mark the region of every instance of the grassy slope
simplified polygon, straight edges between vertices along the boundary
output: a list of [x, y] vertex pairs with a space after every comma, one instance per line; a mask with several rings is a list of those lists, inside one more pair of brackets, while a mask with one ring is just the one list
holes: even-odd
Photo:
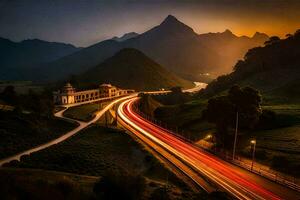
[[123, 88], [130, 88], [140, 90], [152, 90], [162, 88], [168, 88], [176, 86], [181, 86], [185, 88], [189, 88], [193, 87], [193, 83], [180, 78], [174, 74], [166, 70], [161, 66], [149, 58], [141, 52], [137, 50], [133, 49], [123, 49], [115, 55], [105, 61], [99, 65], [89, 70], [85, 73], [80, 76], [79, 77], [80, 82], [97, 84], [100, 82], [109, 82], [113, 84]]
[[299, 60], [300, 50], [299, 46], [300, 42], [300, 34], [298, 33], [291, 37], [276, 42], [270, 45], [263, 47], [251, 49], [245, 56], [245, 60], [236, 64], [234, 72], [228, 75], [220, 77], [207, 86], [206, 90], [200, 94], [204, 98], [224, 94], [232, 85], [237, 84], [241, 86], [250, 86], [256, 88], [261, 92], [263, 99], [263, 108], [275, 111], [277, 114], [278, 127], [273, 128], [272, 130], [252, 131], [243, 132], [240, 138], [240, 151], [249, 157], [249, 142], [250, 138], [257, 138], [258, 152], [258, 159], [270, 165], [273, 157], [277, 155], [284, 156], [288, 161], [280, 170], [300, 176], [298, 170], [293, 170], [299, 168], [300, 164], [299, 150], [300, 146], [299, 142], [300, 110], [300, 94], [299, 90], [300, 78], [300, 64]]
[[181, 105], [166, 105], [159, 108], [155, 111], [155, 117], [167, 124], [169, 128], [175, 129], [177, 127], [180, 134], [186, 137], [195, 141], [205, 136], [209, 133], [214, 130], [214, 125], [203, 121], [201, 117], [202, 110], [205, 108], [206, 102], [205, 100], [197, 99], [190, 101]]
[[268, 165], [272, 165], [272, 160], [274, 156], [281, 156], [286, 158], [288, 162], [281, 167], [276, 170], [278, 170], [297, 177], [300, 177], [299, 169], [300, 163], [300, 105], [294, 104], [284, 104], [280, 105], [276, 104], [277, 105], [271, 105], [263, 106], [263, 108], [275, 111], [279, 120], [281, 127], [276, 128], [268, 130], [254, 131], [249, 131], [242, 133], [240, 139], [239, 148], [239, 152], [246, 156], [251, 157], [249, 142], [251, 138], [256, 138], [257, 142], [257, 159], [258, 161]]
[[[265, 164], [270, 165], [272, 164], [272, 160], [274, 156], [282, 156], [288, 159], [289, 164], [284, 166], [283, 168], [277, 168], [277, 170], [299, 177], [299, 173], [297, 169], [300, 165], [300, 158], [299, 154], [300, 144], [300, 104], [296, 103], [292, 104], [288, 102], [284, 102], [287, 104], [279, 104], [280, 101], [273, 102], [274, 97], [269, 99], [262, 105], [263, 109], [273, 110], [276, 114], [278, 122], [275, 128], [268, 130], [261, 130], [245, 131], [239, 130], [239, 139], [238, 143], [239, 149], [238, 148], [239, 153], [247, 157], [251, 157], [249, 141], [255, 137], [257, 140], [257, 160]], [[206, 107], [207, 101], [208, 100], [196, 98], [193, 100], [183, 104], [171, 105], [165, 105], [161, 104], [161, 107], [158, 107], [155, 112], [155, 117], [163, 122], [169, 129], [176, 130], [177, 127], [181, 135], [194, 141], [196, 141], [205, 137], [209, 134], [215, 132], [215, 125], [208, 123], [201, 119], [202, 110]], [[231, 130], [233, 135], [234, 130]]]
[[[103, 176], [107, 171], [116, 170], [125, 170], [135, 174], [141, 174], [151, 181], [164, 183], [168, 179], [169, 183], [175, 187], [182, 186], [183, 183], [164, 167], [149, 153], [133, 140], [125, 133], [121, 131], [97, 126], [92, 126], [64, 142], [44, 150], [40, 152], [34, 153], [29, 157], [23, 159], [21, 163], [17, 164], [18, 167], [24, 167], [46, 169], [80, 174], [85, 175], [90, 175]], [[186, 195], [191, 195], [188, 188], [181, 191]]]
[[144, 96], [144, 97], [140, 99], [140, 110], [141, 110], [146, 114], [153, 117], [154, 116], [154, 112], [157, 108], [162, 106], [162, 104], [157, 101], [150, 96], [148, 95]]
[[1, 168], [0, 171], [0, 191], [2, 200], [17, 199], [42, 199], [49, 200], [54, 199], [58, 200], [67, 199], [91, 199], [93, 196], [93, 184], [100, 178], [89, 176], [82, 176], [74, 174], [58, 172], [41, 170], [25, 169]]
[[63, 114], [66, 117], [82, 121], [89, 121], [94, 118], [94, 114], [101, 108], [101, 104], [100, 106], [99, 103], [89, 103], [91, 104], [79, 105], [81, 106], [72, 107], [66, 110]]
[[15, 114], [11, 112], [0, 112], [0, 138], [1, 136], [0, 145], [0, 158], [4, 158], [15, 154], [28, 149], [37, 145], [42, 144], [58, 137], [68, 131], [76, 127], [77, 125], [59, 119], [53, 118], [49, 119], [43, 118], [37, 118], [28, 114]]

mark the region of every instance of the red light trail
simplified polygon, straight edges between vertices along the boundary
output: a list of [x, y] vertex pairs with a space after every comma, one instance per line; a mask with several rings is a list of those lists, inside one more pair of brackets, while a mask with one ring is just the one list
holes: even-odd
[[283, 199], [277, 195], [260, 185], [249, 173], [244, 173], [243, 170], [237, 170], [236, 167], [205, 151], [198, 148], [192, 144], [178, 137], [171, 132], [145, 119], [136, 113], [133, 108], [133, 103], [139, 99], [137, 98], [133, 98], [122, 103], [118, 109], [118, 113], [122, 120], [132, 127], [137, 130], [150, 139], [161, 146], [168, 151], [174, 154], [187, 164], [211, 181], [215, 185], [239, 199], [270, 199], [274, 200]]

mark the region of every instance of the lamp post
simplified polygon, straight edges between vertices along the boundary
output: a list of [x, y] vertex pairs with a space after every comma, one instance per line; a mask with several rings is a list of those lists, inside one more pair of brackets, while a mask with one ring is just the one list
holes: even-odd
[[210, 135], [209, 133], [206, 137], [207, 140], [211, 139], [212, 137], [211, 133]]
[[257, 140], [252, 140], [249, 142], [253, 145], [252, 158], [251, 171], [253, 170], [254, 161], [255, 157], [256, 141]]
[[236, 115], [236, 121], [235, 132], [234, 143], [233, 150], [233, 154], [232, 158], [234, 161], [235, 157], [236, 145], [237, 140], [238, 126], [238, 122], [239, 114], [237, 110]]

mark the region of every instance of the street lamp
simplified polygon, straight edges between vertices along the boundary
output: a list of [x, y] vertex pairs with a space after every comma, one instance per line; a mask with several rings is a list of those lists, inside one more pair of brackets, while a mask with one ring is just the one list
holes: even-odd
[[238, 126], [239, 120], [238, 122], [239, 118], [239, 114], [237, 110], [236, 114], [236, 118], [235, 131], [234, 141], [233, 152], [232, 158], [234, 161], [235, 157], [236, 148], [237, 138]]
[[210, 135], [209, 133], [206, 137], [206, 139], [211, 139], [212, 137], [211, 133]]
[[252, 158], [251, 171], [253, 170], [254, 161], [255, 155], [256, 144], [256, 140], [251, 140], [250, 142], [252, 146], [253, 144]]

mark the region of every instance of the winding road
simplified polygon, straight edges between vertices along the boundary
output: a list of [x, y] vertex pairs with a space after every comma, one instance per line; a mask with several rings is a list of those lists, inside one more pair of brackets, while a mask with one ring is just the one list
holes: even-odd
[[245, 199], [249, 200], [255, 199], [276, 200], [280, 199], [295, 200], [300, 199], [300, 194], [295, 191], [278, 184], [246, 170], [224, 161], [213, 155], [176, 136], [171, 132], [145, 119], [135, 112], [132, 105], [138, 100], [138, 96], [134, 98], [129, 99], [121, 103], [118, 109], [119, 120], [123, 126], [132, 132], [146, 144], [152, 147], [180, 169], [204, 189], [209, 192], [214, 188], [228, 193], [238, 199]]
[[101, 116], [115, 104], [125, 100], [131, 98], [135, 97], [138, 94], [133, 94], [129, 96], [125, 96], [114, 100], [106, 106], [103, 109], [96, 113], [96, 115], [92, 120], [88, 122], [84, 122], [64, 117], [63, 112], [70, 107], [77, 106], [85, 103], [67, 105], [66, 108], [54, 114], [56, 117], [75, 122], [76, 122], [80, 125], [74, 129], [61, 136], [60, 137], [41, 145], [35, 147], [17, 154], [4, 159], [0, 160], [0, 166], [11, 161], [16, 160], [20, 160], [21, 156], [26, 155], [42, 150], [51, 146], [59, 143], [67, 139], [77, 133], [81, 130], [87, 127], [98, 120]]

